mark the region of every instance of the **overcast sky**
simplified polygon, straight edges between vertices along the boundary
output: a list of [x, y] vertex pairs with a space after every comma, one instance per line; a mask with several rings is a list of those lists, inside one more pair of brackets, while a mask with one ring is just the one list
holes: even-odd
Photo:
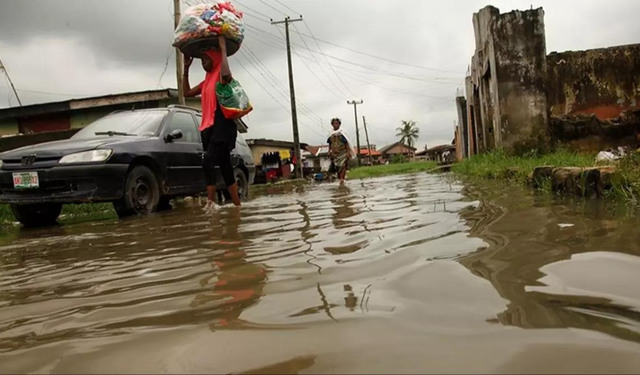
[[[281, 29], [268, 24], [268, 18], [281, 19], [286, 14], [305, 18], [291, 29], [294, 52], [294, 71], [302, 142], [317, 144], [325, 143], [331, 117], [341, 117], [346, 129], [355, 137], [353, 107], [346, 104], [347, 99], [364, 99], [364, 104], [358, 108], [360, 127], [362, 116], [366, 116], [371, 142], [379, 148], [396, 140], [395, 131], [402, 120], [415, 120], [420, 130], [419, 148], [452, 142], [456, 113], [454, 98], [462, 83], [474, 49], [472, 14], [489, 3], [504, 12], [542, 6], [545, 10], [547, 52], [585, 49], [640, 42], [640, 0], [587, 0], [537, 1], [499, 0], [491, 2], [472, 0], [438, 1], [412, 0], [243, 0], [232, 2], [245, 13], [247, 32], [242, 51], [231, 59], [232, 72], [248, 92], [255, 109], [247, 119], [250, 129], [248, 138], [292, 139], [285, 51]], [[173, 35], [172, 0], [0, 0], [0, 55], [25, 104], [176, 86], [174, 56], [170, 45]], [[5, 79], [0, 77], [0, 107], [17, 105]], [[192, 66], [192, 84], [197, 83], [203, 76], [200, 65]], [[320, 41], [299, 36], [313, 34]]]

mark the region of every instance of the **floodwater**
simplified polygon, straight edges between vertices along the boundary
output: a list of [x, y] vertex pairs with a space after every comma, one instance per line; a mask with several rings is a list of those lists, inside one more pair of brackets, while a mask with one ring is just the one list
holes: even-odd
[[638, 372], [640, 368], [640, 218], [632, 212], [597, 201], [563, 201], [502, 184], [478, 183], [463, 185], [447, 177], [421, 174], [348, 182], [346, 187], [325, 183], [287, 194], [258, 197], [239, 211], [226, 207], [208, 216], [196, 205], [145, 218], [77, 224], [53, 229], [14, 232], [0, 238], [0, 372], [103, 373], [277, 373], [542, 372], [593, 373]]

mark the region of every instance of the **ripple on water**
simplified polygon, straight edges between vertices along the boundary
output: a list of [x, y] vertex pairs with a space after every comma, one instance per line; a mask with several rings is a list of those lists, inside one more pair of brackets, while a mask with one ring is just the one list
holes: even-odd
[[[366, 324], [370, 342], [387, 342], [396, 328], [405, 333], [392, 340], [422, 332], [409, 347], [415, 348], [436, 332], [452, 332], [465, 339], [506, 326], [530, 328], [581, 328], [638, 343], [640, 298], [631, 288], [603, 287], [584, 281], [582, 273], [594, 273], [606, 265], [623, 286], [636, 271], [637, 244], [635, 219], [608, 219], [605, 215], [574, 212], [573, 206], [541, 202], [530, 195], [508, 191], [503, 186], [479, 193], [436, 176], [420, 174], [350, 182], [345, 186], [318, 184], [296, 193], [258, 197], [240, 210], [222, 207], [207, 215], [198, 204], [147, 217], [20, 232], [0, 247], [0, 364], [0, 370], [38, 372], [42, 367], [29, 367], [29, 356], [45, 347], [59, 359], [83, 351], [81, 343], [97, 348], [115, 342], [127, 343], [152, 335], [157, 338], [170, 337], [170, 332], [205, 332], [220, 341], [225, 332], [313, 331], [332, 330], [335, 322], [346, 332]], [[579, 253], [611, 251], [613, 245], [626, 254], [624, 259], [599, 255], [584, 259]], [[306, 352], [312, 352], [323, 343], [305, 339]], [[337, 340], [332, 346], [348, 349], [352, 340]], [[529, 338], [530, 330], [519, 330], [520, 338]], [[259, 335], [242, 337], [250, 342]]]

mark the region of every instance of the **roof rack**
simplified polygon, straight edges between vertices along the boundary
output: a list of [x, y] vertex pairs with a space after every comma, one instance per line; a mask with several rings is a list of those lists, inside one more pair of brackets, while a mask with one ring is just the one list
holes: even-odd
[[172, 105], [168, 105], [167, 108], [178, 108], [192, 110], [197, 112], [201, 112], [201, 110], [193, 107], [186, 106], [174, 104], [170, 104]]

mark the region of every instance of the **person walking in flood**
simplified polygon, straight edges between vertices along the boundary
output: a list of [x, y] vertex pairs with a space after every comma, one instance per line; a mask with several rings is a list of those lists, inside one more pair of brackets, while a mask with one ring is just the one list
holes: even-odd
[[227, 58], [226, 43], [224, 37], [220, 36], [219, 41], [220, 50], [205, 50], [201, 58], [202, 66], [206, 73], [204, 81], [192, 89], [189, 82], [189, 69], [193, 61], [192, 57], [185, 57], [184, 63], [185, 67], [183, 82], [183, 89], [186, 97], [201, 96], [202, 120], [199, 128], [202, 142], [205, 153], [203, 160], [203, 165], [207, 187], [207, 209], [214, 208], [216, 189], [215, 166], [219, 167], [230, 196], [235, 206], [240, 206], [241, 202], [238, 193], [238, 186], [235, 179], [233, 167], [231, 161], [231, 152], [235, 147], [237, 135], [237, 128], [234, 121], [224, 117], [216, 96], [216, 83], [221, 82], [225, 84], [231, 82], [232, 77]]
[[355, 153], [352, 147], [352, 145], [346, 132], [341, 127], [341, 120], [337, 118], [331, 119], [331, 124], [334, 130], [330, 134], [327, 141], [329, 145], [329, 156], [332, 164], [331, 168], [337, 175], [341, 184], [344, 183], [350, 160], [355, 157]]

